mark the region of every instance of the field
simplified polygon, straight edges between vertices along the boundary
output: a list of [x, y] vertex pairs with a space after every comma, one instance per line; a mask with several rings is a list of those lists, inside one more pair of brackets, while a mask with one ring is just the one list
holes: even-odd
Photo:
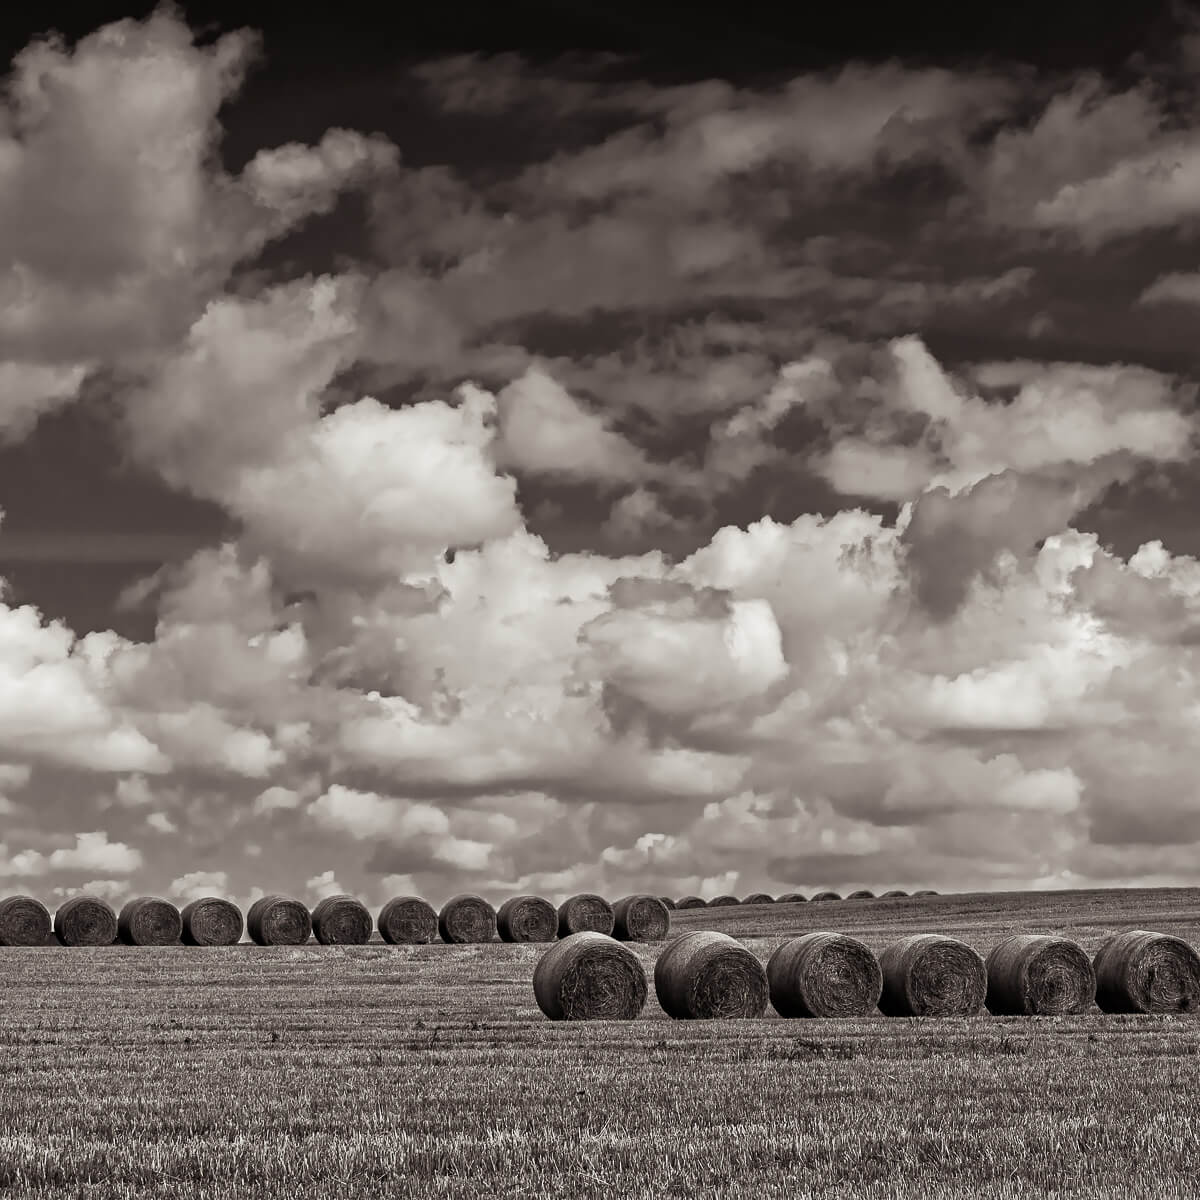
[[[6, 1197], [372, 1197], [788, 1197], [1192, 1197], [1200, 1167], [1200, 1017], [979, 1018], [946, 1020], [671, 1022], [651, 998], [641, 1019], [631, 1023], [550, 1023], [535, 1008], [530, 980], [540, 948], [500, 945], [389, 947], [3, 949], [3, 1086], [0, 1090], [0, 1184]], [[719, 928], [742, 938], [763, 960], [785, 937], [822, 927], [855, 933], [877, 949], [909, 931], [950, 932], [985, 952], [1007, 931], [1064, 931], [1090, 949], [1109, 931], [1142, 927], [1172, 932], [1200, 945], [1200, 889], [974, 896], [705, 910], [675, 914], [674, 929]], [[655, 948], [638, 949], [651, 972]]]

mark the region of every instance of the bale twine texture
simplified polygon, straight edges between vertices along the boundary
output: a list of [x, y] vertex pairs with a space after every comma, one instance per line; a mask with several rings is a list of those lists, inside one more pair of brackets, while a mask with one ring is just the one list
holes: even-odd
[[614, 915], [612, 906], [602, 897], [592, 894], [579, 894], [566, 900], [558, 907], [558, 932], [560, 937], [566, 937], [572, 934], [587, 931], [600, 933], [611, 936], [614, 929]]
[[54, 931], [64, 946], [99, 946], [112, 944], [117, 936], [117, 915], [108, 903], [95, 895], [85, 894], [67, 899], [54, 914]]
[[995, 1015], [1064, 1015], [1081, 1013], [1092, 1005], [1096, 994], [1096, 977], [1090, 960], [1078, 944], [1065, 938], [1050, 935], [1014, 934], [999, 942], [986, 959], [987, 981], [986, 1007]]
[[781, 895], [777, 899], [776, 903], [807, 903], [807, 898], [803, 895], [799, 893], [786, 893]]
[[182, 921], [180, 912], [175, 905], [164, 899], [156, 897], [142, 896], [130, 900], [122, 907], [118, 919], [118, 938], [124, 944], [134, 946], [157, 946], [179, 944], [182, 932]]
[[706, 901], [698, 896], [691, 895], [680, 898], [676, 903], [676, 909], [680, 910], [699, 909], [707, 907]]
[[614, 921], [613, 935], [620, 941], [654, 942], [665, 940], [670, 928], [670, 910], [656, 897], [648, 895], [632, 895], [619, 900], [613, 905]]
[[1176, 1013], [1196, 1011], [1200, 1006], [1200, 958], [1194, 948], [1180, 937], [1144, 930], [1134, 930], [1114, 935], [1103, 942], [1093, 960], [1096, 983], [1096, 1001], [1101, 1010], [1110, 1013]]
[[384, 941], [392, 945], [409, 944], [429, 944], [439, 935], [438, 915], [430, 904], [420, 897], [405, 895], [391, 898], [385, 903], [378, 916], [378, 929]]
[[354, 897], [346, 894], [340, 894], [323, 898], [313, 910], [311, 916], [313, 933], [319, 943], [326, 945], [363, 945], [370, 940], [374, 922], [368, 909]]
[[899, 940], [888, 946], [879, 957], [884, 985], [878, 1007], [888, 1016], [968, 1017], [978, 1015], [983, 1008], [987, 991], [987, 972], [983, 958], [970, 946], [956, 939], [936, 934], [916, 934]]
[[841, 896], [836, 891], [825, 890], [817, 893], [812, 896], [810, 902], [824, 902], [841, 901]]
[[554, 941], [558, 934], [558, 911], [548, 899], [534, 895], [519, 895], [506, 900], [500, 907], [497, 917], [497, 928], [501, 940], [511, 943], [540, 943]]
[[199, 898], [188, 903], [181, 912], [182, 940], [186, 946], [224, 946], [238, 944], [244, 931], [245, 922], [240, 910], [234, 903], [219, 897], [210, 896]]
[[879, 963], [868, 946], [855, 938], [834, 932], [814, 932], [787, 941], [778, 948], [768, 961], [767, 970], [771, 1002], [780, 1015], [788, 1018], [811, 1017], [855, 1017], [868, 1015], [878, 1007], [884, 981]]
[[52, 922], [47, 907], [35, 898], [23, 895], [12, 895], [0, 900], [0, 946], [35, 946], [44, 945], [51, 934]]
[[736, 940], [721, 932], [701, 930], [686, 934], [669, 943], [656, 962], [654, 980], [659, 1003], [668, 1016], [678, 1019], [715, 1019], [756, 1018], [763, 1015], [769, 999], [766, 973], [760, 961]]
[[716, 896], [708, 902], [708, 907], [718, 907], [735, 906], [741, 904], [736, 896], [725, 894]]
[[495, 941], [497, 937], [497, 913], [490, 903], [476, 894], [465, 893], [454, 896], [443, 905], [438, 918], [439, 931], [443, 941], [454, 944], [482, 943]]
[[300, 945], [308, 941], [312, 931], [312, 921], [308, 908], [300, 900], [277, 894], [270, 894], [252, 903], [247, 915], [247, 929], [252, 940], [259, 945]]
[[593, 931], [584, 931], [567, 937], [543, 953], [535, 968], [533, 982], [535, 997], [542, 1012], [552, 1020], [632, 1020], [640, 1014], [647, 1000], [648, 986], [645, 971], [637, 957], [626, 947], [607, 935]]

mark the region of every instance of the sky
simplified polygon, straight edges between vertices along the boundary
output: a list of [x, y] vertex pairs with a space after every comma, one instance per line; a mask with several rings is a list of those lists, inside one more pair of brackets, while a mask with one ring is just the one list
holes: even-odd
[[752, 2], [721, 13], [664, 4], [524, 3], [435, 6], [390, 30], [353, 3], [330, 28], [276, 6], [79, 4], [0, 20], [0, 893], [171, 896], [354, 893], [376, 907], [393, 894], [660, 894], [929, 887], [945, 891], [1193, 884], [1200, 851], [1200, 502], [1197, 332], [1200, 298], [1200, 13], [1181, 2], [1105, 16], [1078, 2], [1043, 6], [1036, 25], [1001, 10], [946, 19], [833, 5], [819, 20]]

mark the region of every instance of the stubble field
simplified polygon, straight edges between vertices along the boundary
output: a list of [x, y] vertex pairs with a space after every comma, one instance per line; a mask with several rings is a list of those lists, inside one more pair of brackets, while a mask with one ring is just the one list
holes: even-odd
[[[551, 1023], [536, 1009], [530, 980], [542, 948], [505, 945], [398, 947], [0, 949], [4, 977], [0, 1103], [0, 1186], [6, 1196], [338, 1198], [369, 1197], [781, 1197], [1192, 1197], [1200, 1163], [1200, 1016], [926, 1019], [671, 1022], [651, 997], [640, 1020], [626, 1023]], [[1064, 932], [1091, 950], [1110, 931], [1150, 927], [1200, 943], [1200, 889], [942, 897], [704, 910], [674, 914], [673, 932], [713, 927], [740, 937], [764, 961], [784, 938], [819, 928], [852, 932], [877, 950], [906, 933], [925, 931], [956, 935], [985, 953], [1008, 931]], [[636, 948], [650, 974], [658, 950]]]

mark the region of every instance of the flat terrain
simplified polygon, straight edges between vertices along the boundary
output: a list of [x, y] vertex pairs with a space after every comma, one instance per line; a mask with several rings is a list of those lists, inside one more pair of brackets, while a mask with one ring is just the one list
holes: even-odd
[[[900, 1020], [671, 1022], [651, 998], [641, 1019], [627, 1023], [550, 1023], [534, 1004], [530, 977], [543, 946], [365, 947], [0, 949], [5, 982], [0, 1030], [0, 1185], [6, 1197], [186, 1196], [302, 1200], [320, 1197], [720, 1197], [737, 1200], [765, 1197], [1193, 1197], [1200, 1168], [1200, 1016]], [[785, 937], [819, 928], [852, 931], [878, 950], [897, 936], [920, 931], [953, 933], [985, 953], [1007, 931], [1064, 931], [1090, 950], [1109, 931], [1131, 928], [1163, 929], [1200, 945], [1200, 889], [970, 896], [730, 908], [677, 913], [673, 932], [716, 927], [742, 938], [763, 960]], [[649, 972], [657, 950], [639, 947]]]

